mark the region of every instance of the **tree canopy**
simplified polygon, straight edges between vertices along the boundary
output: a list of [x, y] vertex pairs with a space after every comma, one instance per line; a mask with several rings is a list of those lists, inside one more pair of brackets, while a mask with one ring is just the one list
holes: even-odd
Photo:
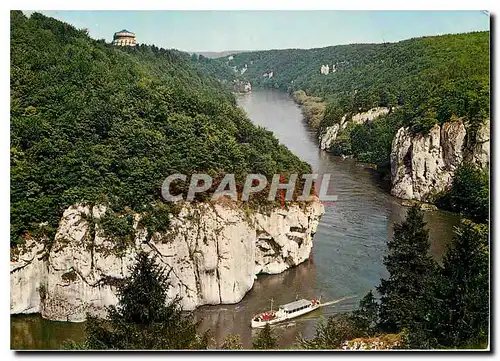
[[[241, 78], [250, 81], [255, 88], [262, 87], [277, 88], [290, 93], [304, 92], [312, 99], [322, 99], [324, 105], [303, 106], [306, 118], [316, 118], [309, 113], [313, 111], [323, 114], [309, 124], [320, 132], [327, 127], [339, 122], [345, 114], [350, 115], [380, 106], [394, 108], [390, 113], [367, 125], [357, 125], [341, 131], [330, 149], [334, 154], [352, 154], [361, 161], [376, 164], [384, 173], [389, 169], [391, 142], [397, 130], [403, 126], [408, 126], [414, 132], [426, 133], [434, 124], [441, 124], [452, 119], [460, 118], [468, 122], [472, 130], [477, 129], [479, 123], [490, 116], [489, 101], [489, 43], [489, 32], [474, 32], [470, 33], [414, 38], [394, 43], [372, 44], [353, 44], [311, 49], [292, 49], [246, 52], [233, 55], [232, 59], [227, 58], [209, 59], [199, 63], [200, 67], [212, 73], [217, 73], [219, 78]], [[323, 74], [319, 71], [323, 65], [329, 65], [329, 74]], [[228, 68], [235, 71], [227, 73]]]
[[[340, 121], [339, 114], [362, 111], [378, 106], [402, 106], [406, 114], [405, 118], [413, 124], [422, 123], [429, 118], [440, 123], [449, 120], [452, 115], [480, 121], [489, 115], [489, 32], [472, 32], [472, 33], [414, 38], [394, 43], [372, 44], [353, 44], [311, 49], [292, 49], [249, 52], [234, 54], [232, 60], [221, 58], [210, 60], [239, 70], [246, 67], [246, 71], [239, 76], [252, 82], [254, 86], [278, 88], [291, 92], [301, 89], [310, 95], [324, 98], [331, 108], [340, 110], [326, 113], [323, 126]], [[329, 65], [330, 74], [323, 74], [319, 71], [322, 65]], [[264, 76], [272, 71], [272, 77]]]
[[[85, 31], [35, 12], [28, 18], [21, 11], [11, 11], [11, 145], [11, 244], [22, 242], [25, 237], [46, 235], [51, 240], [64, 209], [76, 203], [106, 204], [120, 216], [126, 210], [140, 212], [153, 218], [157, 215], [163, 217], [172, 210], [168, 206], [154, 212], [161, 204], [160, 187], [166, 176], [175, 173], [191, 174], [204, 171], [214, 176], [234, 172], [239, 180], [251, 173], [273, 174], [278, 173], [308, 173], [311, 167], [294, 155], [267, 130], [254, 126], [241, 109], [237, 108], [234, 96], [217, 80], [202, 73], [199, 66], [186, 53], [140, 44], [134, 47], [115, 47], [100, 40], [92, 40]], [[150, 219], [149, 224], [159, 223]]]

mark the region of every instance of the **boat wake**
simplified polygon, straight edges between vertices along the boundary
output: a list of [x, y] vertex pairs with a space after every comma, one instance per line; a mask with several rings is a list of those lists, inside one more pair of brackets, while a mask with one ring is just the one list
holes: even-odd
[[346, 296], [342, 298], [326, 302], [320, 304], [320, 307], [328, 306], [331, 305], [344, 301], [348, 299], [351, 299], [356, 297], [356, 295], [352, 295], [354, 296]]

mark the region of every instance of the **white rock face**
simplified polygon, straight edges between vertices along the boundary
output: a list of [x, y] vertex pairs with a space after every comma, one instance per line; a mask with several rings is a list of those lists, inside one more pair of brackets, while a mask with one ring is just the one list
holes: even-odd
[[184, 309], [191, 309], [206, 304], [237, 303], [252, 288], [256, 273], [276, 274], [300, 263], [308, 258], [312, 247], [312, 239], [324, 210], [323, 205], [317, 200], [301, 207], [295, 205], [286, 210], [276, 209], [268, 215], [258, 213], [248, 216], [241, 209], [215, 204], [186, 205], [177, 216], [171, 218], [171, 230], [165, 233], [155, 233], [150, 239], [144, 230], [138, 227], [139, 216], [136, 216], [136, 235], [133, 243], [119, 250], [114, 242], [104, 237], [97, 220], [105, 213], [105, 208], [77, 205], [69, 208], [64, 212], [51, 249], [47, 252], [41, 243], [33, 241], [20, 250], [16, 260], [11, 262], [11, 314], [40, 312], [45, 319], [79, 322], [84, 321], [87, 313], [103, 317], [106, 313], [106, 306], [117, 304], [116, 285], [128, 274], [138, 250], [144, 250], [156, 254], [158, 262], [170, 269], [172, 286], [168, 290], [169, 298], [180, 295]]
[[239, 80], [234, 80], [233, 85], [234, 91], [238, 92], [239, 93], [247, 93], [251, 92], [252, 88], [251, 83], [247, 81]]
[[353, 123], [358, 124], [364, 124], [372, 121], [376, 118], [380, 116], [388, 114], [390, 110], [390, 108], [386, 107], [376, 107], [364, 112], [358, 113], [353, 116], [351, 120]]
[[476, 134], [475, 142], [470, 151], [465, 154], [465, 159], [470, 162], [483, 168], [489, 168], [490, 162], [490, 121], [486, 120], [478, 130]]
[[337, 137], [340, 126], [339, 124], [335, 124], [332, 126], [326, 127], [319, 137], [320, 149], [323, 150], [328, 150], [333, 142]]
[[327, 127], [320, 133], [319, 137], [320, 149], [324, 150], [328, 150], [333, 142], [336, 140], [338, 133], [340, 129], [345, 129], [349, 121], [353, 122], [355, 124], [364, 124], [372, 121], [378, 117], [385, 115], [389, 113], [390, 109], [386, 107], [378, 107], [370, 109], [366, 112], [358, 113], [354, 115], [349, 119], [347, 119], [347, 114], [343, 116], [339, 125], [338, 123], [331, 126]]
[[333, 142], [337, 137], [338, 133], [340, 129], [345, 129], [347, 126], [347, 114], [341, 118], [340, 123], [337, 123], [332, 126], [327, 127], [320, 133], [319, 137], [320, 149], [323, 150], [328, 150]]
[[47, 276], [46, 262], [44, 258], [46, 254], [43, 243], [38, 243], [31, 239], [26, 242], [25, 246], [19, 249], [20, 253], [14, 257], [11, 257], [10, 267], [11, 301], [10, 305], [11, 313], [36, 313], [40, 312], [40, 280]]
[[463, 121], [445, 122], [441, 127], [437, 124], [425, 135], [420, 134], [414, 135], [406, 128], [400, 128], [392, 142], [391, 161], [391, 173], [392, 185], [391, 194], [402, 199], [414, 199], [420, 201], [432, 201], [435, 195], [450, 186], [455, 170], [463, 160], [469, 159], [483, 167], [489, 165], [489, 122], [487, 122], [479, 129], [476, 143], [470, 146], [466, 144], [467, 131]]

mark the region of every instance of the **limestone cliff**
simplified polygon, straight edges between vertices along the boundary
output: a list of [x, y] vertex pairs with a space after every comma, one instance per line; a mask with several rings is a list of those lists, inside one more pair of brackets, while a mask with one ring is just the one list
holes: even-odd
[[252, 89], [251, 83], [249, 81], [239, 80], [234, 80], [233, 85], [233, 91], [239, 93], [250, 93]]
[[355, 114], [350, 117], [349, 118], [347, 114], [343, 116], [339, 123], [333, 125], [325, 128], [320, 132], [319, 137], [320, 148], [323, 150], [328, 150], [337, 137], [339, 130], [344, 129], [347, 127], [348, 122], [351, 122], [355, 124], [364, 124], [368, 123], [381, 116], [389, 113], [390, 108], [386, 107], [377, 107], [369, 110], [368, 111]]
[[170, 298], [180, 294], [184, 309], [191, 309], [206, 304], [237, 303], [252, 288], [256, 274], [263, 273], [273, 274], [281, 272], [304, 261], [309, 257], [312, 246], [312, 238], [324, 209], [318, 200], [301, 207], [295, 204], [287, 209], [276, 209], [269, 213], [246, 214], [242, 209], [214, 204], [185, 205], [177, 216], [172, 216], [170, 230], [165, 233], [156, 233], [149, 237], [138, 225], [140, 216], [136, 216], [135, 224], [136, 232], [134, 243], [120, 249], [110, 240], [105, 237], [98, 221], [106, 211], [104, 207], [76, 205], [67, 209], [64, 213], [50, 250], [46, 249], [43, 242], [32, 239], [18, 249], [11, 262], [11, 314], [40, 312], [44, 318], [65, 321], [84, 321], [87, 312], [99, 316], [105, 315], [105, 307], [117, 303], [116, 286], [128, 273], [138, 249], [153, 252], [161, 264], [172, 269], [171, 277], [172, 287], [167, 291]]
[[427, 134], [412, 134], [408, 128], [400, 128], [392, 141], [391, 162], [391, 175], [392, 185], [391, 194], [397, 197], [405, 199], [413, 199], [421, 201], [433, 201], [434, 196], [451, 185], [454, 172], [458, 165], [464, 160], [484, 168], [489, 166], [489, 142], [490, 132], [489, 121], [485, 121], [476, 132], [475, 141], [471, 141], [472, 137], [468, 137], [466, 125], [460, 120], [445, 123], [441, 126], [436, 124]]
[[327, 127], [323, 129], [319, 136], [319, 142], [321, 150], [328, 150], [337, 137], [339, 130], [346, 128], [347, 124], [347, 115], [344, 115], [339, 123], [334, 124], [333, 126]]

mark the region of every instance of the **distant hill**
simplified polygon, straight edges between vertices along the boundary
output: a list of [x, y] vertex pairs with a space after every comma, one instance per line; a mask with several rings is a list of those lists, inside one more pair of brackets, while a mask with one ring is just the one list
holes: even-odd
[[[408, 113], [406, 117], [414, 123], [425, 123], [425, 128], [449, 120], [451, 116], [466, 117], [472, 121], [483, 120], [489, 113], [489, 32], [475, 32], [471, 33], [415, 38], [395, 43], [342, 45], [313, 49], [295, 49], [260, 51], [235, 54], [233, 60], [216, 59], [211, 61], [232, 70], [238, 77], [251, 82], [252, 86], [278, 88], [291, 93], [301, 89], [311, 96], [320, 97], [331, 106], [325, 116], [323, 127], [339, 121], [343, 114], [367, 110], [375, 106], [404, 106]], [[326, 75], [320, 69], [329, 67]]]
[[192, 52], [189, 54], [194, 54], [203, 55], [203, 56], [208, 58], [213, 59], [224, 57], [240, 53], [249, 53], [253, 51], [245, 50], [232, 50], [230, 51], [212, 52], [200, 51]]
[[[234, 58], [204, 59], [198, 60], [198, 67], [218, 79], [250, 81], [253, 88], [263, 87], [279, 89], [294, 95], [301, 104], [309, 99], [315, 114], [315, 121], [310, 123], [320, 134], [328, 127], [340, 122], [344, 115], [352, 115], [377, 107], [387, 107], [395, 110], [372, 125], [355, 127], [354, 131], [346, 129], [338, 137], [338, 146], [332, 152], [342, 154], [351, 154], [365, 162], [377, 164], [379, 169], [388, 169], [393, 136], [400, 127], [409, 126], [413, 132], [426, 133], [433, 126], [454, 119], [465, 119], [475, 130], [489, 115], [489, 76], [490, 32], [474, 32], [463, 34], [456, 34], [415, 38], [393, 43], [343, 45], [312, 49], [293, 49], [258, 51], [234, 54]], [[308, 107], [303, 107], [306, 113]]]

